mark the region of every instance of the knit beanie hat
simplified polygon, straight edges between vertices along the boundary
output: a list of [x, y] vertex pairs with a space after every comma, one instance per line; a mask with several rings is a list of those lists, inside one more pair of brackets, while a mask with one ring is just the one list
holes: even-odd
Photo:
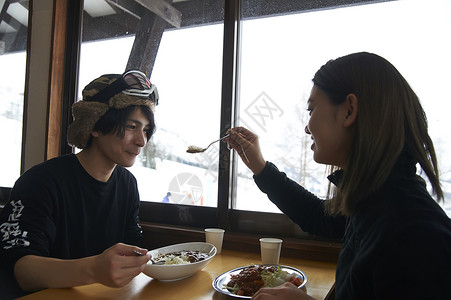
[[89, 83], [82, 91], [82, 99], [72, 105], [73, 122], [69, 126], [67, 135], [68, 145], [82, 149], [86, 147], [94, 127], [98, 120], [110, 109], [122, 109], [132, 105], [141, 106], [148, 106], [154, 111], [155, 107], [158, 103], [158, 92], [156, 86], [150, 83], [145, 74], [139, 71], [129, 71], [122, 74], [107, 74], [103, 75]]

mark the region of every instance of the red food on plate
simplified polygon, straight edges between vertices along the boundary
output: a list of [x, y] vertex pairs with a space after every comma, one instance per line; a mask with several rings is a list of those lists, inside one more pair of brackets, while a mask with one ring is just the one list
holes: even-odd
[[277, 266], [253, 265], [242, 269], [238, 274], [232, 274], [231, 278], [227, 284], [227, 288], [236, 295], [245, 296], [253, 296], [261, 287], [272, 287], [277, 286], [286, 282], [290, 282], [299, 287], [304, 281], [299, 277], [282, 270]]

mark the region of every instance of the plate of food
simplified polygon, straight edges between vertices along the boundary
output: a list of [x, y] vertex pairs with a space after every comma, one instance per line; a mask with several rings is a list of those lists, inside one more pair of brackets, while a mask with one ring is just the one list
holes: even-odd
[[143, 273], [152, 278], [163, 281], [173, 281], [183, 279], [193, 275], [205, 267], [212, 259], [216, 254], [217, 250], [215, 246], [211, 244], [202, 242], [191, 242], [187, 243], [177, 244], [156, 249], [149, 251], [152, 257], [153, 262], [149, 261], [144, 268]]
[[220, 275], [212, 283], [214, 289], [219, 292], [233, 297], [249, 299], [262, 287], [276, 287], [286, 282], [290, 282], [302, 289], [307, 281], [306, 275], [301, 271], [293, 267], [281, 265], [250, 265], [231, 270]]

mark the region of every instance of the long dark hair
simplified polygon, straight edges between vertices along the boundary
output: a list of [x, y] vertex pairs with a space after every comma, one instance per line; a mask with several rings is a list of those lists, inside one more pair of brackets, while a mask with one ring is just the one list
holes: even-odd
[[[430, 181], [433, 191], [437, 196], [438, 200], [443, 199], [443, 192], [440, 185], [437, 159], [433, 144], [428, 132], [427, 118], [417, 96], [404, 78], [392, 64], [382, 57], [370, 53], [363, 52], [347, 55], [328, 62], [319, 69], [313, 79], [314, 84], [328, 95], [333, 104], [341, 104], [351, 92], [357, 96], [359, 109], [356, 124], [355, 136], [343, 170], [344, 176], [337, 189], [329, 187], [329, 199], [327, 206], [329, 213], [351, 215], [359, 201], [379, 188], [386, 180], [399, 156], [403, 151], [419, 164]], [[339, 168], [331, 166], [332, 171]]]

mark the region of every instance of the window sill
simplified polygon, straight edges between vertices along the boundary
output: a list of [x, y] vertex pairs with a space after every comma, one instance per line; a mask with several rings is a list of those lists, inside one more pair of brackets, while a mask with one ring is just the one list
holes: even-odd
[[[205, 236], [202, 228], [198, 228], [183, 226], [178, 226], [146, 222], [141, 222], [143, 233], [142, 246], [152, 250], [161, 247], [173, 244], [189, 242], [205, 241]], [[323, 261], [336, 263], [341, 246], [341, 243], [292, 238], [283, 238], [281, 257], [300, 257], [311, 260]], [[223, 248], [226, 249], [253, 252], [260, 252], [259, 239], [262, 235], [252, 234], [243, 234], [235, 232], [226, 232], [224, 236]]]

